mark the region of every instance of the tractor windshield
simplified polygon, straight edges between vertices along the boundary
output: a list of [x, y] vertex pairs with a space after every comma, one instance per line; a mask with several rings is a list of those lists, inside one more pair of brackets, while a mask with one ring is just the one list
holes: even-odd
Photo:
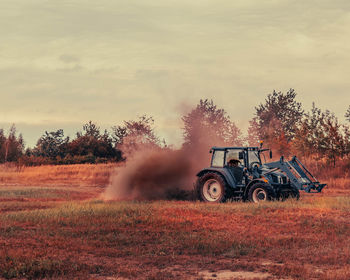
[[248, 156], [249, 164], [254, 163], [252, 162], [256, 162], [260, 164], [261, 164], [260, 156], [259, 155], [258, 151], [248, 151]]

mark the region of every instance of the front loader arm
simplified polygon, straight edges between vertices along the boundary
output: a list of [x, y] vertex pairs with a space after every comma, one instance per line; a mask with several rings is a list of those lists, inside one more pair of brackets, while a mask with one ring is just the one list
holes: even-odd
[[317, 180], [295, 156], [288, 162], [284, 161], [283, 155], [279, 161], [264, 164], [266, 167], [272, 168], [279, 169], [286, 174], [290, 181], [291, 185], [300, 190], [303, 190], [310, 193], [313, 189], [317, 192], [321, 192], [326, 185], [327, 184], [320, 184]]

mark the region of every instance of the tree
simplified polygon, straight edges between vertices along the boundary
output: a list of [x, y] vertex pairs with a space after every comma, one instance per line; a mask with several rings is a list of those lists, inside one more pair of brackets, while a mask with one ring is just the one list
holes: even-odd
[[35, 148], [34, 149], [33, 153], [37, 156], [47, 157], [54, 160], [54, 158], [55, 160], [58, 156], [63, 157], [66, 155], [67, 151], [66, 152], [68, 141], [69, 143], [69, 137], [64, 137], [64, 133], [63, 129], [58, 129], [60, 130], [49, 132], [45, 131], [44, 135], [41, 136], [37, 142], [37, 144]]
[[212, 100], [204, 99], [203, 101], [202, 98], [194, 109], [186, 115], [182, 117], [183, 125], [184, 147], [203, 147], [209, 148], [215, 145], [228, 145], [233, 146], [242, 144], [242, 137], [241, 132], [234, 122], [231, 121], [225, 110], [217, 107]]
[[333, 162], [334, 167], [335, 166], [337, 157], [342, 157], [349, 153], [349, 145], [348, 136], [349, 132], [348, 127], [340, 124], [337, 117], [334, 114], [327, 110], [324, 112], [313, 104], [311, 111], [306, 114], [302, 120], [299, 128], [296, 134], [294, 144], [297, 150], [301, 151], [303, 155], [321, 158], [324, 157]]
[[124, 125], [112, 126], [112, 137], [116, 147], [120, 147], [120, 148], [124, 154], [132, 154], [133, 150], [137, 150], [138, 148], [147, 146], [150, 147], [161, 147], [162, 143], [159, 138], [155, 133], [154, 128], [154, 120], [152, 116], [142, 115], [138, 120], [134, 120], [124, 121]]
[[248, 134], [247, 139], [249, 146], [257, 146], [260, 140], [261, 142], [262, 138], [261, 135], [260, 137], [258, 126], [257, 119], [255, 116], [253, 119], [249, 121]]
[[100, 128], [90, 120], [89, 122], [83, 125], [83, 133], [77, 133], [77, 137], [72, 141], [68, 144], [67, 151], [71, 156], [89, 156], [99, 158], [118, 158], [118, 153], [114, 147], [112, 139], [106, 130], [101, 136]]
[[20, 133], [18, 137], [16, 136], [17, 132], [15, 125], [13, 124], [10, 128], [8, 136], [6, 137], [2, 129], [0, 131], [0, 161], [3, 162], [15, 162], [23, 155], [24, 145], [23, 137]]
[[311, 111], [306, 113], [301, 121], [295, 136], [294, 142], [294, 146], [301, 156], [312, 156], [319, 155], [320, 151], [319, 144], [319, 139], [323, 137], [322, 121], [324, 117], [324, 113], [320, 109], [316, 107], [314, 103], [313, 103]]
[[344, 148], [345, 152], [344, 150], [345, 155], [349, 158], [350, 154], [350, 127], [346, 125], [343, 125], [344, 140], [344, 144], [345, 150]]
[[100, 127], [99, 127], [90, 120], [89, 122], [83, 125], [83, 131], [85, 132], [84, 134], [85, 136], [89, 136], [93, 137], [97, 139], [100, 137]]
[[266, 141], [268, 145], [276, 149], [281, 153], [288, 154], [290, 149], [290, 142], [294, 139], [298, 125], [300, 122], [304, 113], [301, 103], [296, 101], [296, 93], [294, 89], [291, 89], [285, 93], [273, 91], [273, 93], [268, 95], [264, 103], [255, 108], [256, 112], [254, 118], [250, 121], [249, 136], [250, 141], [256, 141], [258, 137], [262, 140]]
[[339, 123], [337, 117], [332, 113], [327, 110], [323, 121], [324, 137], [320, 139], [320, 146], [324, 154], [328, 159], [332, 161], [334, 166], [336, 165], [336, 159], [339, 157], [343, 157], [345, 153], [345, 140], [342, 131], [343, 126]]
[[7, 139], [4, 133], [3, 129], [0, 129], [0, 161], [1, 163], [5, 161], [5, 153], [7, 141]]
[[350, 122], [350, 106], [349, 106], [345, 114], [345, 117], [348, 122]]

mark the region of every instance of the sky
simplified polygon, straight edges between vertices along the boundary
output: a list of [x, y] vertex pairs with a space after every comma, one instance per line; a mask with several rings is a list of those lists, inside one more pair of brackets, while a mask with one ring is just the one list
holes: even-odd
[[63, 128], [66, 134], [72, 136], [90, 119], [105, 129], [145, 114], [154, 116], [157, 133], [172, 145], [181, 142], [181, 116], [198, 103], [200, 99], [212, 99], [220, 108], [224, 108], [244, 133], [254, 113], [254, 107], [263, 102], [267, 95], [274, 90], [285, 92], [293, 87], [298, 94], [297, 99], [307, 111], [314, 101], [319, 108], [332, 110], [343, 122], [345, 112], [350, 104], [350, 0], [307, 0], [303, 1], [287, 0], [126, 0], [59, 0], [1, 0], [0, 17], [0, 127], [6, 130], [13, 122], [23, 135], [27, 146], [33, 146], [45, 130], [51, 131]]

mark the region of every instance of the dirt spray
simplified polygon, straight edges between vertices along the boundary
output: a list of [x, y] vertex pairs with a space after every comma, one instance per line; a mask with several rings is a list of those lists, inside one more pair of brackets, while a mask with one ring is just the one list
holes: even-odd
[[189, 152], [184, 149], [176, 150], [168, 149], [155, 148], [151, 149], [139, 149], [131, 155], [123, 166], [119, 167], [111, 177], [109, 185], [103, 195], [104, 199], [122, 200], [125, 199], [161, 199], [182, 198], [192, 191], [196, 172], [199, 167], [195, 160], [191, 157]]

